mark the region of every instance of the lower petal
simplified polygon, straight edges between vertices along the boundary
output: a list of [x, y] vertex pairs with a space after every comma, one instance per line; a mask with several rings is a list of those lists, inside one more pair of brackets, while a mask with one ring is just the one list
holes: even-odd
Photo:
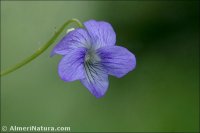
[[98, 50], [98, 54], [101, 59], [101, 62], [104, 67], [107, 71], [108, 73], [112, 75], [120, 78], [121, 77], [125, 75], [130, 71], [134, 69], [136, 65], [136, 59], [134, 55], [127, 49], [123, 47], [119, 46], [112, 46], [108, 47], [103, 47], [99, 49]]
[[103, 96], [106, 92], [109, 85], [108, 79], [108, 75], [99, 64], [87, 64], [86, 62], [85, 67], [85, 72], [86, 78], [82, 79], [81, 78], [81, 82], [95, 97], [99, 98]]

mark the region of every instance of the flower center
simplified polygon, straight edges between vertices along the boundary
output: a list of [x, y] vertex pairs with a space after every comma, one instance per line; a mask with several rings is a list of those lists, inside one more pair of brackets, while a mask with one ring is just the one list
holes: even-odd
[[100, 59], [98, 55], [96, 54], [96, 50], [92, 48], [89, 48], [87, 52], [86, 53], [85, 58], [85, 62], [88, 63], [94, 63], [100, 61]]

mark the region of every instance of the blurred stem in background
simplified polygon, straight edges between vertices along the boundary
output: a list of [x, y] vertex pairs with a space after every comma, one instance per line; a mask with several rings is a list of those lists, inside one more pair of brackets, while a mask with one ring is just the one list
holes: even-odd
[[20, 68], [33, 60], [44, 52], [48, 47], [54, 43], [57, 38], [63, 31], [66, 27], [67, 26], [72, 23], [76, 23], [78, 26], [78, 27], [82, 28], [83, 26], [81, 22], [77, 19], [73, 19], [69, 20], [63, 24], [60, 28], [54, 35], [44, 46], [40, 48], [36, 51], [30, 56], [20, 62], [9, 68], [5, 70], [0, 73], [0, 76], [3, 76], [15, 71], [16, 70]]

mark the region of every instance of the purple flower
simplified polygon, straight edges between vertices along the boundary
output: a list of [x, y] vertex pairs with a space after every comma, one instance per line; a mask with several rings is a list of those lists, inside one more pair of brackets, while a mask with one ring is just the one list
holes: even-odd
[[102, 21], [89, 20], [84, 23], [85, 28], [78, 28], [68, 33], [54, 48], [51, 55], [57, 54], [64, 55], [58, 66], [58, 73], [61, 79], [67, 82], [71, 81], [80, 80], [83, 85], [95, 96], [98, 98], [103, 97], [109, 86], [108, 74], [115, 76], [119, 78], [125, 75], [130, 71], [134, 69], [136, 65], [136, 60], [134, 55], [124, 47], [118, 46], [115, 45], [116, 41], [116, 35], [112, 27], [109, 23]]

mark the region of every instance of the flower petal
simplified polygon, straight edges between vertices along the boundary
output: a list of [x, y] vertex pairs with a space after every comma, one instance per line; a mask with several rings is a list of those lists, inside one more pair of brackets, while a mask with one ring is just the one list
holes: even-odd
[[99, 63], [95, 64], [85, 63], [85, 72], [86, 78], [82, 79], [81, 78], [81, 82], [95, 97], [99, 98], [103, 96], [104, 96], [104, 95], [107, 90], [109, 84], [108, 79], [108, 75], [104, 70], [102, 66], [101, 67]]
[[90, 37], [87, 31], [83, 29], [79, 28], [69, 32], [68, 34], [64, 36], [60, 42], [55, 46], [51, 53], [51, 56], [55, 55], [53, 54], [58, 54], [63, 55], [67, 54], [69, 49], [73, 49], [81, 47], [86, 47], [86, 46], [91, 44]]
[[98, 54], [101, 59], [101, 62], [102, 64], [108, 72], [111, 75], [115, 76], [119, 78], [125, 75], [130, 71], [134, 69], [136, 65], [136, 59], [134, 55], [129, 51], [126, 48], [118, 46], [112, 46], [108, 47], [105, 47], [98, 49]]
[[84, 59], [86, 51], [86, 49], [84, 48], [76, 48], [78, 49], [70, 50], [69, 50], [67, 54], [63, 57], [58, 66], [58, 73], [62, 80], [67, 81], [73, 81], [79, 79], [85, 78], [84, 73]]
[[96, 45], [97, 48], [107, 46], [111, 46], [115, 45], [116, 41], [116, 35], [112, 27], [109, 23], [102, 21], [88, 20], [90, 21], [86, 21], [84, 24], [88, 32], [91, 37], [92, 41], [93, 44]]

